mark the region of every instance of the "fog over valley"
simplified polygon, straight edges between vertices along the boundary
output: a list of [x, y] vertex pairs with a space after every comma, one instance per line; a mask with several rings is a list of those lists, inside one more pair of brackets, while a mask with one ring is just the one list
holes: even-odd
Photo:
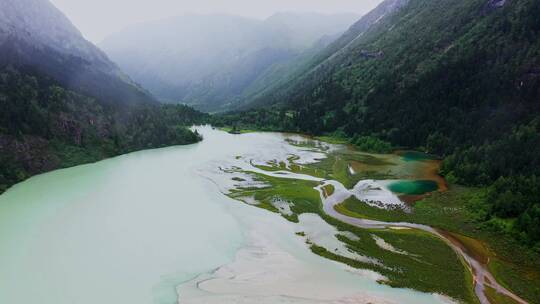
[[187, 14], [226, 14], [263, 20], [278, 12], [312, 12], [328, 14], [342, 13], [365, 14], [383, 0], [336, 0], [332, 1], [322, 0], [263, 0], [259, 1], [241, 0], [201, 0], [197, 1], [183, 0], [97, 0], [90, 1], [82, 0], [52, 0], [51, 2], [67, 15], [82, 32], [85, 37], [95, 43], [101, 42], [105, 37], [126, 27], [134, 24], [164, 19], [169, 17], [180, 16]]
[[284, 74], [276, 69], [281, 65], [291, 65], [307, 58], [336, 39], [360, 17], [354, 14], [341, 14], [329, 15], [313, 13], [277, 13], [264, 20], [260, 20], [229, 15], [187, 15], [146, 23], [139, 24], [107, 37], [100, 46], [129, 76], [149, 90], [161, 101], [169, 103], [186, 103], [208, 111], [216, 111], [236, 103], [250, 93], [266, 88], [273, 81], [284, 78]]

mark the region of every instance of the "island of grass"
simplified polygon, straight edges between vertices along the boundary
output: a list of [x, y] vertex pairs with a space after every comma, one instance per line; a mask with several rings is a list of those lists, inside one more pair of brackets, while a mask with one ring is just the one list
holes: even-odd
[[[337, 211], [347, 216], [394, 222], [409, 222], [427, 225], [453, 233], [470, 254], [479, 257], [485, 261], [490, 271], [500, 284], [520, 295], [533, 303], [540, 302], [540, 260], [538, 254], [530, 250], [505, 234], [493, 230], [488, 227], [483, 227], [477, 223], [477, 204], [485, 190], [453, 186], [446, 192], [436, 192], [416, 203], [413, 207], [412, 212], [406, 212], [398, 210], [384, 210], [373, 207], [354, 198], [350, 198], [341, 204], [336, 206]], [[506, 302], [497, 302], [495, 296], [492, 303], [508, 303]], [[505, 301], [514, 301], [509, 299]]]
[[255, 132], [259, 132], [259, 131], [248, 129], [240, 129], [233, 127], [220, 127], [219, 129], [228, 133], [237, 135], [242, 134], [252, 133]]
[[[253, 197], [257, 202], [256, 206], [273, 212], [280, 213], [271, 203], [276, 197], [292, 203], [291, 207], [292, 215], [281, 214], [286, 219], [293, 222], [298, 222], [298, 216], [305, 213], [317, 214], [325, 221], [340, 231], [352, 233], [356, 236], [356, 241], [341, 235], [337, 237], [351, 250], [360, 255], [374, 258], [380, 261], [380, 264], [367, 263], [335, 254], [316, 244], [309, 244], [312, 251], [319, 255], [348, 265], [357, 268], [373, 270], [385, 276], [386, 280], [379, 282], [393, 287], [410, 288], [425, 292], [444, 294], [466, 303], [476, 303], [471, 276], [460, 257], [442, 240], [428, 233], [414, 229], [401, 230], [383, 229], [363, 229], [343, 223], [329, 216], [323, 211], [320, 193], [315, 189], [319, 184], [318, 182], [274, 177], [252, 172], [242, 172], [251, 175], [257, 180], [262, 181], [269, 187], [261, 188], [239, 188], [232, 190], [229, 197], [240, 200], [244, 197]], [[390, 251], [379, 246], [373, 237], [375, 236], [391, 244], [405, 254]], [[328, 192], [333, 192], [331, 188], [326, 188]], [[298, 236], [306, 236], [303, 232]]]

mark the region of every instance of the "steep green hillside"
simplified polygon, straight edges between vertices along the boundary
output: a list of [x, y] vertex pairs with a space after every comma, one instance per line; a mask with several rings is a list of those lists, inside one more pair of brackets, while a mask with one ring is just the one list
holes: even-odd
[[[231, 115], [223, 121], [265, 127], [271, 125], [271, 129], [287, 129], [315, 134], [331, 133], [349, 138], [353, 143], [364, 144], [379, 141], [378, 147], [386, 142], [394, 146], [420, 148], [445, 158], [443, 172], [450, 181], [467, 185], [490, 186], [490, 194], [483, 208], [486, 208], [485, 219], [493, 228], [507, 231], [531, 246], [540, 249], [540, 193], [529, 188], [540, 189], [537, 176], [540, 175], [540, 2], [535, 0], [387, 0], [371, 14], [359, 21], [347, 33], [321, 53], [307, 68], [307, 73], [286, 85], [253, 100], [251, 107], [267, 107], [249, 114]], [[266, 123], [261, 126], [261, 116]]]
[[361, 39], [366, 32], [379, 23], [395, 13], [408, 3], [408, 0], [386, 0], [354, 24], [342, 35], [337, 39], [333, 39], [329, 45], [313, 50], [313, 53], [308, 56], [303, 57], [301, 61], [297, 62], [295, 68], [289, 68], [281, 73], [287, 75], [291, 74], [294, 78], [288, 78], [284, 81], [280, 81], [277, 85], [268, 87], [257, 96], [253, 96], [242, 105], [245, 108], [287, 103], [290, 94], [297, 90], [299, 85], [304, 82], [315, 81], [321, 80], [318, 78], [310, 79], [319, 73], [323, 74], [334, 65], [338, 65], [341, 60], [346, 60], [349, 56], [348, 52], [355, 47], [357, 41]]
[[78, 30], [65, 15], [61, 12], [48, 0], [2, 0], [0, 4], [0, 67], [11, 65], [19, 67], [29, 67], [38, 72], [52, 77], [65, 88], [79, 92], [111, 104], [130, 104], [156, 102], [153, 97], [130, 79], [100, 50], [84, 38]]
[[200, 140], [200, 136], [185, 127], [195, 123], [203, 121], [207, 116], [184, 106], [160, 106], [154, 98], [128, 78], [103, 52], [86, 40], [64, 15], [47, 0], [1, 0], [0, 5], [0, 193], [12, 185], [33, 175], [55, 169], [94, 161], [135, 150], [160, 147], [167, 145], [194, 143]]
[[55, 169], [92, 162], [116, 155], [136, 150], [197, 142], [201, 139], [199, 135], [188, 130], [185, 126], [204, 121], [207, 116], [186, 106], [132, 105], [112, 106], [64, 88], [51, 78], [34, 73], [24, 72], [9, 67], [0, 70], [0, 194], [10, 186], [33, 175]]

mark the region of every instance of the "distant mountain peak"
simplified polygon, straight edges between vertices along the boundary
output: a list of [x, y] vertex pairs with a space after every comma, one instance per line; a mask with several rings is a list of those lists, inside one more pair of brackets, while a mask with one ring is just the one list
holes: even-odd
[[1, 39], [10, 36], [16, 36], [20, 39], [25, 39], [30, 41], [34, 44], [40, 43], [57, 49], [63, 51], [68, 51], [73, 53], [80, 52], [85, 48], [87, 43], [79, 31], [69, 20], [65, 15], [58, 10], [47, 0], [2, 0], [0, 3], [0, 27], [3, 31], [4, 35]]
[[24, 68], [49, 76], [68, 88], [99, 99], [107, 103], [153, 101], [152, 97], [129, 79], [102, 51], [85, 39], [77, 28], [71, 23], [69, 19], [48, 0], [0, 0], [0, 67], [8, 65]]
[[314, 47], [321, 46], [321, 39], [326, 37], [326, 41], [339, 35], [359, 18], [353, 14], [331, 14], [280, 12], [264, 20], [260, 20], [231, 15], [198, 15], [190, 14], [131, 26], [104, 39], [100, 45], [129, 75], [149, 89], [164, 102], [181, 102], [205, 106], [210, 105], [213, 110], [224, 104], [232, 103], [262, 75], [278, 64], [288, 62], [294, 57]]

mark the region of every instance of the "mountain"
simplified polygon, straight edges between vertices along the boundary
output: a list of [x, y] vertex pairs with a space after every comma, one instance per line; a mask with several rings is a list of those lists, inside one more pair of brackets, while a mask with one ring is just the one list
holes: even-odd
[[[326, 73], [327, 68], [339, 64], [339, 60], [347, 59], [354, 47], [356, 42], [362, 38], [367, 31], [398, 11], [407, 4], [409, 0], [388, 0], [383, 2], [352, 25], [345, 32], [314, 52], [295, 68], [296, 73], [292, 73], [294, 77], [280, 83], [280, 85], [265, 90], [260, 94], [244, 100], [244, 103], [237, 105], [237, 109], [243, 109], [280, 103], [287, 102], [289, 90], [292, 90], [309, 82], [308, 78], [314, 75], [322, 74]], [[286, 73], [291, 71], [287, 69]]]
[[24, 0], [1, 0], [0, 5], [0, 66], [11, 65], [49, 75], [68, 89], [72, 89], [109, 103], [131, 103], [154, 102], [154, 98], [133, 82], [100, 50], [85, 39], [66, 17], [48, 1]]
[[12, 185], [33, 175], [59, 168], [81, 164], [132, 151], [169, 145], [191, 143], [201, 140], [200, 136], [184, 127], [204, 119], [206, 115], [184, 106], [162, 106], [153, 97], [132, 81], [101, 51], [85, 39], [66, 17], [47, 0], [0, 0], [0, 193]]
[[142, 84], [161, 100], [167, 102], [192, 104], [204, 110], [213, 111], [221, 109], [225, 105], [233, 103], [243, 95], [257, 79], [275, 65], [292, 61], [324, 37], [339, 34], [358, 18], [351, 14], [327, 15], [304, 13], [279, 13], [263, 21], [228, 15], [187, 15], [130, 27], [105, 39], [100, 45], [133, 79]]
[[[481, 225], [511, 236], [532, 248], [540, 248], [540, 148], [540, 17], [540, 2], [536, 0], [386, 0], [370, 13], [363, 17], [339, 38], [304, 63], [296, 77], [246, 101], [240, 108], [245, 111], [215, 118], [216, 122], [242, 127], [297, 131], [318, 135], [325, 134], [348, 139], [351, 143], [373, 150], [390, 145], [396, 147], [421, 149], [444, 159], [441, 173], [453, 184], [480, 187], [488, 192], [486, 199], [477, 199], [474, 209]], [[540, 295], [536, 289], [530, 299]]]
[[310, 49], [295, 57], [288, 62], [268, 71], [259, 81], [255, 81], [254, 89], [248, 90], [243, 97], [234, 104], [230, 106], [227, 110], [231, 111], [281, 103], [287, 100], [288, 96], [286, 95], [289, 89], [293, 89], [297, 85], [301, 85], [301, 80], [323, 69], [327, 66], [331, 65], [330, 61], [334, 61], [340, 56], [347, 56], [346, 51], [358, 39], [372, 26], [379, 22], [385, 17], [392, 14], [408, 3], [408, 0], [392, 0], [390, 1], [383, 1], [380, 5], [353, 24], [343, 33], [336, 36], [325, 36], [320, 40]]
[[[504, 1], [484, 0], [464, 1], [387, 0], [355, 24], [342, 36], [316, 55], [302, 68], [305, 72], [288, 83], [250, 101], [246, 108], [276, 106], [295, 112], [295, 128], [317, 134], [340, 131], [350, 137], [371, 135], [400, 146], [413, 147], [424, 146], [430, 152], [442, 155], [451, 155], [457, 147], [466, 147], [500, 139], [508, 136], [520, 125], [534, 127], [540, 112], [540, 62], [539, 21], [536, 17], [540, 7], [538, 1], [526, 0]], [[500, 173], [508, 172], [504, 165], [477, 179], [473, 183], [488, 183]], [[522, 172], [534, 173], [538, 166], [530, 167], [522, 163]], [[463, 172], [460, 176], [471, 174]]]

